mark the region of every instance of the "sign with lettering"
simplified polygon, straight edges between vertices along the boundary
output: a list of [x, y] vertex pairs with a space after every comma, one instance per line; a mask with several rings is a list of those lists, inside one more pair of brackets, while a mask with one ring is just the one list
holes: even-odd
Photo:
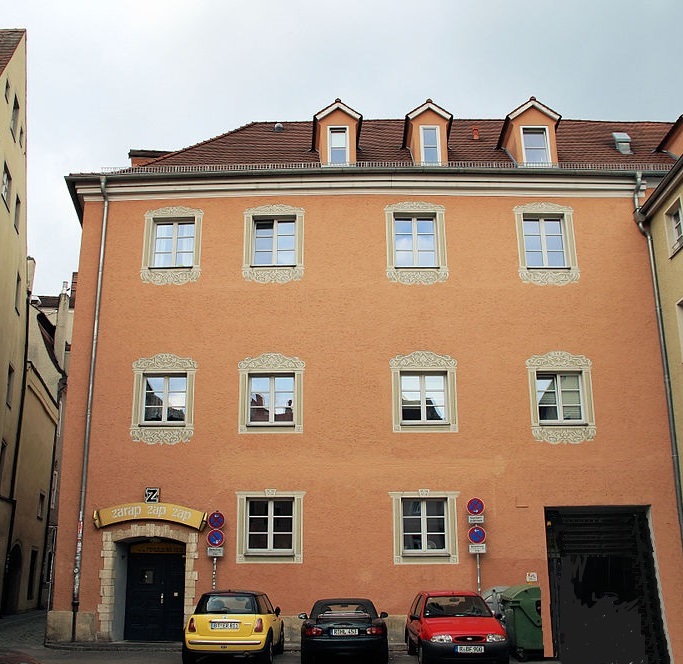
[[142, 503], [128, 503], [100, 509], [95, 511], [93, 517], [96, 528], [100, 528], [117, 523], [132, 521], [161, 520], [178, 523], [202, 531], [206, 525], [207, 513], [187, 507], [168, 503]]

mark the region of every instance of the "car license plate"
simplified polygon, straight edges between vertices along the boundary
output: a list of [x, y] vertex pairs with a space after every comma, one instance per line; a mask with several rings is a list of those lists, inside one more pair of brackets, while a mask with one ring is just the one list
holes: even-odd
[[358, 633], [358, 629], [354, 628], [333, 628], [330, 633], [334, 636], [356, 636]]
[[456, 653], [484, 653], [484, 645], [465, 645], [463, 646], [456, 646]]
[[235, 621], [211, 621], [210, 626], [212, 630], [234, 630], [239, 629], [240, 622]]

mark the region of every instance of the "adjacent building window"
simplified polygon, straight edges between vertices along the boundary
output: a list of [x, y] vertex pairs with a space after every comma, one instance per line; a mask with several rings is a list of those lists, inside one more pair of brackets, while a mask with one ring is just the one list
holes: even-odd
[[10, 97], [10, 89], [11, 89], [9, 80], [6, 80], [4, 94], [6, 102], [9, 103]]
[[142, 281], [156, 285], [181, 284], [199, 280], [200, 272], [200, 256], [202, 211], [183, 207], [170, 207], [149, 211], [145, 214], [145, 231], [143, 247], [143, 260], [141, 270]]
[[429, 351], [417, 351], [409, 355], [399, 355], [390, 361], [392, 376], [393, 400], [393, 431], [398, 432], [457, 432], [456, 397], [456, 370], [457, 362], [447, 355], [438, 355]]
[[421, 489], [414, 492], [390, 492], [393, 506], [394, 536], [394, 564], [433, 564], [458, 563], [458, 558], [456, 525], [457, 521], [456, 500], [459, 492], [435, 492], [428, 489]]
[[238, 364], [240, 376], [240, 404], [239, 433], [301, 433], [303, 429], [303, 374], [305, 363], [295, 357], [290, 358], [278, 353], [267, 353], [255, 358], [247, 358]]
[[348, 127], [328, 127], [328, 163], [331, 165], [345, 165], [349, 163]]
[[0, 194], [5, 204], [9, 210], [10, 203], [10, 199], [12, 178], [8, 168], [6, 164], [3, 166], [2, 183], [0, 189]]
[[21, 214], [21, 199], [17, 196], [15, 200], [14, 221], [14, 227], [16, 232], [19, 233], [20, 228]]
[[38, 496], [37, 517], [41, 521], [45, 516], [46, 498], [46, 494], [42, 491], [40, 491]]
[[10, 128], [11, 134], [15, 141], [17, 137], [17, 130], [19, 123], [20, 108], [18, 100], [15, 95], [11, 117]]
[[429, 284], [445, 281], [448, 276], [446, 256], [445, 225], [445, 208], [439, 205], [417, 202], [403, 202], [385, 207], [387, 243], [387, 275], [391, 281], [409, 284]]
[[522, 134], [524, 157], [524, 161], [525, 165], [548, 166], [551, 162], [547, 132], [546, 127], [523, 127]]
[[683, 213], [680, 199], [666, 212], [667, 224], [667, 233], [670, 239], [671, 249], [672, 253], [678, 251], [683, 245]]
[[526, 362], [529, 378], [532, 420], [532, 434], [536, 440], [552, 443], [576, 443], [594, 439], [596, 432], [593, 408], [591, 373], [592, 362], [584, 356], [577, 356], [561, 351], [554, 351], [544, 355], [534, 356]]
[[14, 377], [15, 371], [13, 367], [9, 364], [8, 368], [6, 386], [6, 406], [10, 409], [12, 406], [13, 401], [14, 381]]
[[421, 160], [423, 164], [432, 165], [441, 163], [439, 135], [439, 128], [435, 126], [420, 126], [421, 152]]
[[306, 492], [283, 492], [272, 488], [264, 491], [248, 492], [237, 492], [238, 506], [237, 545], [237, 563], [264, 562], [303, 563], [302, 547], [303, 543], [303, 499]]
[[532, 203], [514, 207], [517, 231], [519, 258], [519, 274], [523, 281], [540, 285], [563, 285], [577, 281], [579, 274], [573, 227], [573, 212], [572, 208], [551, 203]]
[[193, 434], [193, 405], [194, 381], [198, 363], [188, 358], [182, 358], [172, 354], [159, 354], [149, 358], [143, 358], [133, 363], [134, 385], [133, 411], [130, 434], [133, 440], [153, 444], [172, 444], [189, 441]]
[[266, 283], [282, 283], [301, 279], [303, 275], [303, 226], [304, 210], [286, 205], [272, 205], [246, 209], [245, 214], [245, 233], [243, 275], [245, 279]]
[[21, 278], [18, 273], [16, 277], [15, 296], [15, 311], [19, 316], [21, 312], [21, 305], [23, 300], [22, 293], [22, 283]]

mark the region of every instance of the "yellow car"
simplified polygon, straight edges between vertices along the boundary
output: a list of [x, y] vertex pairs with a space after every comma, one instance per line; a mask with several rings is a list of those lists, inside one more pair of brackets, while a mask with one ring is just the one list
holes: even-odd
[[284, 629], [279, 607], [274, 608], [266, 594], [258, 591], [216, 590], [202, 595], [185, 628], [182, 650], [182, 664], [196, 664], [199, 658], [205, 655], [235, 655], [251, 657], [264, 664], [272, 664], [274, 655], [284, 652]]

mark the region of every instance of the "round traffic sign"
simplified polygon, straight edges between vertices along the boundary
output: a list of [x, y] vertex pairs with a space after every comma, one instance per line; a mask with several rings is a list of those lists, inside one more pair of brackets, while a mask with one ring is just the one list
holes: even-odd
[[214, 511], [209, 515], [208, 519], [208, 523], [211, 528], [217, 529], [222, 528], [225, 522], [224, 515], [219, 511]]
[[207, 535], [207, 541], [209, 545], [217, 547], [222, 545], [224, 541], [224, 535], [222, 531], [217, 529], [211, 529]]
[[480, 526], [474, 526], [468, 530], [468, 537], [469, 541], [473, 544], [483, 544], [486, 540], [486, 532], [484, 528]]
[[473, 498], [468, 501], [466, 509], [469, 514], [474, 515], [478, 515], [483, 513], [485, 509], [484, 503], [482, 499], [478, 498]]

